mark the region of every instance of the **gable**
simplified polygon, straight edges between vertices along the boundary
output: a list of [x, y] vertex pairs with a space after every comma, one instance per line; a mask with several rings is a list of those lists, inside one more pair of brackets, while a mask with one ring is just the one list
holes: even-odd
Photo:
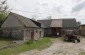
[[4, 22], [1, 27], [22, 27], [23, 26], [21, 22], [17, 19], [17, 17], [11, 14], [9, 14], [7, 18]]

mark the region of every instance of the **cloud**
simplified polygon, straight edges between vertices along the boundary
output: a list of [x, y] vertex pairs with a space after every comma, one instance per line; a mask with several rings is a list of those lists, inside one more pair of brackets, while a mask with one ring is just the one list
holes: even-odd
[[64, 7], [61, 6], [57, 6], [59, 7], [54, 7], [54, 11], [53, 9], [54, 12], [62, 13], [62, 10], [60, 10]]
[[78, 12], [84, 8], [85, 8], [85, 1], [72, 8], [72, 14], [74, 12]]
[[[82, 24], [84, 21], [81, 20], [83, 20], [85, 16], [84, 13], [85, 15], [85, 1], [83, 0], [16, 0], [16, 2], [13, 1], [15, 0], [9, 0], [8, 4], [9, 2], [9, 6], [10, 8], [19, 9], [23, 11], [29, 11], [31, 12], [27, 12], [13, 11], [14, 12], [19, 13], [20, 15], [20, 13], [24, 16], [31, 18], [33, 18], [33, 17], [37, 19], [41, 19], [45, 18], [49, 16], [55, 16], [55, 18], [61, 18], [68, 17], [72, 17], [77, 18], [75, 19], [82, 21]], [[30, 13], [33, 12], [35, 13]], [[40, 13], [42, 14], [39, 14]]]
[[49, 4], [48, 3], [44, 3], [41, 5], [45, 6]]

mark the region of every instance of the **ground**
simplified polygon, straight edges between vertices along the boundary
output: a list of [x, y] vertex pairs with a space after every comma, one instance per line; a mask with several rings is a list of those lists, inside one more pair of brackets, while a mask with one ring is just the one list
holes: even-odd
[[0, 49], [5, 46], [7, 46], [11, 44], [13, 42], [11, 40], [7, 39], [0, 38]]
[[18, 54], [19, 55], [85, 55], [85, 38], [81, 37], [81, 42], [79, 43], [66, 42], [65, 43], [61, 37], [59, 38], [55, 38], [55, 41], [54, 39], [52, 40], [53, 44], [48, 48], [41, 50], [36, 49], [34, 50], [28, 51]]

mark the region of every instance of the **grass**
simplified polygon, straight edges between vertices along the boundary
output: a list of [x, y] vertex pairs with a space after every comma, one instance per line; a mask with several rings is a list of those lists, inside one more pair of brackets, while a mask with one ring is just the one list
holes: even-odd
[[85, 51], [84, 50], [80, 52], [79, 55], [85, 55]]
[[42, 39], [30, 44], [25, 43], [12, 48], [8, 48], [0, 51], [0, 55], [15, 55], [22, 52], [28, 51], [33, 49], [37, 49], [41, 50], [50, 46], [51, 42], [50, 38], [44, 38]]
[[85, 52], [82, 52], [78, 55], [85, 55]]
[[4, 46], [11, 44], [13, 42], [11, 40], [5, 39], [1, 38], [3, 39], [0, 39], [0, 48], [2, 48]]

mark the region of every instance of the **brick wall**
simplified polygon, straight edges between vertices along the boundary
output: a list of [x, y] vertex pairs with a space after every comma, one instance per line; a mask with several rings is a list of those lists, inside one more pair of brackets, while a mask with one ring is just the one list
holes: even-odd
[[17, 39], [22, 40], [23, 38], [23, 31], [21, 30], [17, 30], [13, 29], [15, 30], [11, 29], [13, 30], [8, 29], [4, 29], [3, 31], [2, 29], [2, 37], [9, 38]]

